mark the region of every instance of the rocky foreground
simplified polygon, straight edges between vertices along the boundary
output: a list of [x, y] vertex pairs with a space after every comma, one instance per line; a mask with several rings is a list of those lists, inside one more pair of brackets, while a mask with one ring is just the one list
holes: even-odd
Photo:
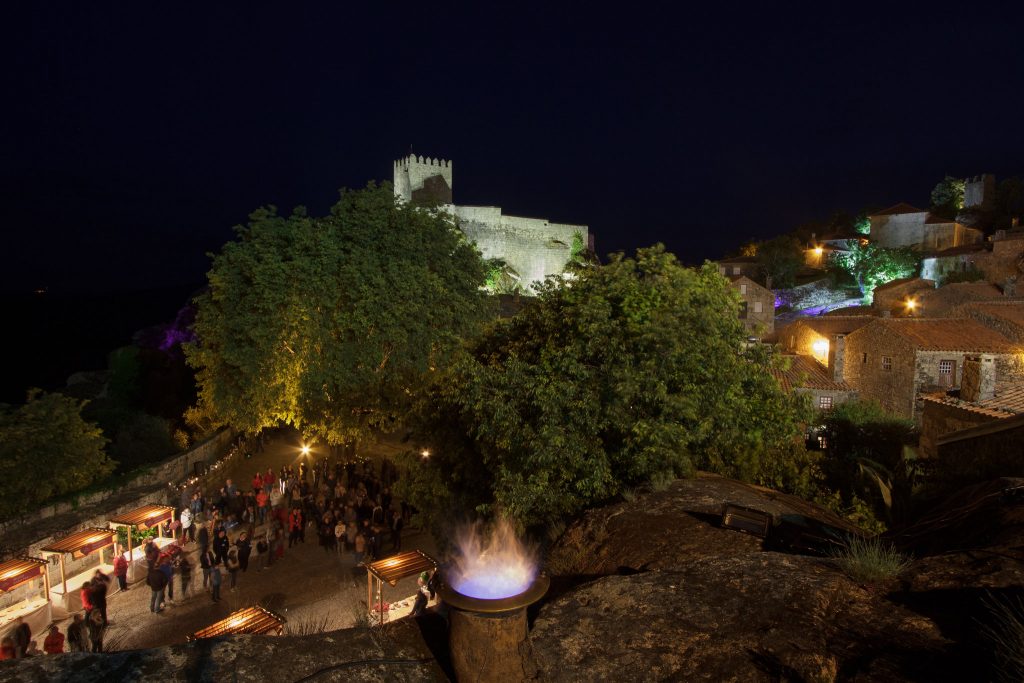
[[[588, 512], [568, 528], [547, 554], [546, 566], [553, 579], [548, 597], [534, 609], [525, 669], [545, 681], [933, 681], [992, 680], [986, 641], [977, 637], [982, 591], [1019, 591], [1024, 574], [1024, 480], [1001, 480], [963, 492], [890, 540], [914, 558], [902, 575], [880, 585], [861, 585], [846, 576], [834, 559], [766, 549], [761, 538], [722, 528], [718, 522], [723, 503], [731, 502], [763, 510], [778, 519], [804, 519], [842, 528], [845, 522], [803, 500], [707, 474], [643, 496]], [[398, 622], [378, 633], [359, 628], [307, 636], [238, 637], [109, 655], [68, 654], [0, 664], [0, 681], [217, 681], [228, 680], [446, 681], [449, 670], [442, 619], [424, 623]]]

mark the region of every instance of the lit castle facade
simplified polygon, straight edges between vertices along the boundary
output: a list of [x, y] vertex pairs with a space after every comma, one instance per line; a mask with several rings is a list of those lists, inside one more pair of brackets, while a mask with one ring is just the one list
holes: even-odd
[[581, 249], [592, 249], [593, 243], [587, 226], [553, 223], [547, 220], [504, 215], [500, 207], [486, 206], [457, 206], [452, 201], [452, 161], [410, 155], [394, 162], [394, 191], [396, 196], [407, 202], [416, 203], [438, 202], [453, 214], [459, 226], [487, 259], [502, 259], [508, 266], [506, 276], [512, 280], [504, 289], [519, 289], [526, 293], [534, 292], [534, 284], [549, 276], [562, 274], [571, 258]]

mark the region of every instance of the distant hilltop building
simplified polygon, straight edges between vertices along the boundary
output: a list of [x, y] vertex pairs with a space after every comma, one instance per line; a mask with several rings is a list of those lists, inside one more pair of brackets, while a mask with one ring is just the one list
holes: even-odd
[[487, 259], [501, 259], [507, 265], [500, 277], [504, 282], [497, 288], [502, 291], [521, 291], [532, 294], [535, 284], [552, 275], [561, 275], [569, 262], [584, 250], [593, 248], [593, 238], [586, 225], [561, 224], [542, 219], [504, 215], [500, 207], [488, 206], [460, 206], [453, 203], [452, 161], [419, 156], [411, 154], [394, 162], [394, 190], [396, 197], [413, 204], [439, 203], [453, 214], [459, 226]]

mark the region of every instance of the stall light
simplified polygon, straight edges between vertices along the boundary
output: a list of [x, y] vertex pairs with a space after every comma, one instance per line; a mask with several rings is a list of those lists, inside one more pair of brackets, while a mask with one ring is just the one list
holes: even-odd
[[814, 249], [816, 256], [820, 257], [823, 253], [823, 248], [819, 246]]
[[425, 449], [421, 451], [421, 455], [423, 459], [428, 459], [430, 455], [430, 451]]
[[231, 628], [236, 628], [244, 624], [249, 619], [246, 617], [236, 617], [229, 622], [228, 626]]

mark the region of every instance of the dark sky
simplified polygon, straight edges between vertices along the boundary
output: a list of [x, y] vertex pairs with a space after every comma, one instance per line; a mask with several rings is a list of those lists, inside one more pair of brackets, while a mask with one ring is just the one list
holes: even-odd
[[267, 203], [326, 211], [339, 188], [391, 177], [391, 161], [408, 150], [453, 159], [456, 203], [501, 205], [508, 213], [590, 224], [601, 254], [663, 241], [688, 263], [719, 255], [749, 236], [769, 236], [842, 210], [905, 201], [922, 204], [943, 174], [1024, 173], [1024, 42], [1020, 10], [928, 6], [927, 10], [821, 8], [789, 14], [776, 2], [752, 10], [735, 3], [703, 3], [714, 8], [640, 10], [627, 3], [606, 14], [595, 4], [575, 4], [572, 9], [482, 9], [473, 14], [456, 14], [447, 3], [418, 3], [419, 11], [399, 11], [394, 3], [275, 3], [276, 9], [256, 9], [249, 3], [205, 3], [196, 11], [171, 3], [22, 3], [21, 15], [6, 15], [2, 158], [4, 253], [1, 288], [22, 290], [45, 284], [55, 291], [139, 288], [201, 282], [207, 258], [255, 206]]

